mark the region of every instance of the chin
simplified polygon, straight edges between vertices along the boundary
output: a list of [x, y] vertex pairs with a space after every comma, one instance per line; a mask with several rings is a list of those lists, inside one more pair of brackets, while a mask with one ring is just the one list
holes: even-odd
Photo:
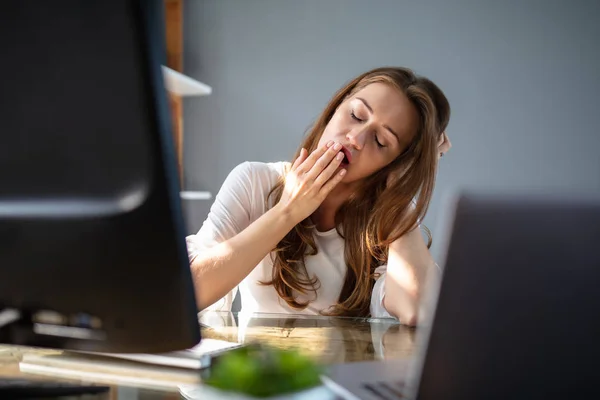
[[351, 172], [346, 169], [347, 171], [346, 175], [343, 177], [340, 183], [347, 183], [345, 184], [353, 183], [360, 179], [355, 176]]
[[357, 174], [357, 171], [351, 171], [351, 169], [346, 168], [347, 171], [345, 176], [342, 179], [340, 183], [351, 184], [356, 184], [370, 177], [373, 174], [366, 174], [368, 175], [361, 174]]

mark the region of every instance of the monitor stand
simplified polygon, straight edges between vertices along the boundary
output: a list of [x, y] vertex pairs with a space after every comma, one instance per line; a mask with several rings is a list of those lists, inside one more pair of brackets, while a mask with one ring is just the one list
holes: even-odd
[[[77, 396], [89, 394], [98, 394], [109, 393], [110, 386], [82, 385], [75, 383], [29, 379], [25, 377], [0, 377], [0, 398], [36, 398], [40, 397], [47, 398], [57, 398], [67, 396]], [[35, 334], [34, 324], [29, 313], [23, 313], [16, 309], [0, 308], [0, 344], [4, 343], [8, 343], [16, 345], [26, 345], [33, 340], [36, 344], [48, 347], [53, 347], [38, 339], [40, 335]]]

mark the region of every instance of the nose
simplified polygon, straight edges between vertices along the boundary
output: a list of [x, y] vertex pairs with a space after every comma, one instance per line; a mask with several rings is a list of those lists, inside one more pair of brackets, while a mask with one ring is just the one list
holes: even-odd
[[351, 131], [346, 134], [346, 138], [352, 146], [358, 150], [362, 150], [366, 143], [367, 138], [369, 134], [369, 129], [366, 125], [362, 127]]

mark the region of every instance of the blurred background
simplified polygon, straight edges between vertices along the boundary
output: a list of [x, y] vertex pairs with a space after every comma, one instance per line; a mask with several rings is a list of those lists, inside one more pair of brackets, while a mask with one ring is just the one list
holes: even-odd
[[[448, 98], [453, 109], [448, 132], [454, 147], [441, 161], [435, 194], [424, 224], [432, 229], [435, 244], [443, 196], [456, 189], [519, 190], [533, 187], [541, 192], [550, 191], [600, 193], [600, 133], [598, 129], [598, 96], [600, 92], [600, 56], [598, 50], [600, 2], [584, 0], [508, 0], [500, 2], [489, 0], [425, 0], [419, 1], [377, 0], [315, 0], [293, 1], [269, 0], [188, 0], [183, 2], [184, 73], [213, 87], [211, 96], [184, 98], [183, 105], [184, 147], [184, 190], [209, 190], [214, 197], [230, 170], [243, 161], [273, 161], [290, 160], [303, 135], [336, 90], [353, 77], [369, 69], [387, 65], [407, 66], [438, 83]], [[198, 231], [209, 210], [212, 200], [185, 201], [185, 211], [189, 233]]]

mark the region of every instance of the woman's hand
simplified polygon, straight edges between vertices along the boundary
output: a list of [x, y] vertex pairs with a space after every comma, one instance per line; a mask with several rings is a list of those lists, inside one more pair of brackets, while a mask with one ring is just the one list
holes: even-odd
[[346, 172], [345, 168], [336, 173], [344, 157], [341, 151], [341, 144], [331, 141], [309, 155], [304, 147], [299, 156], [295, 161], [287, 175], [284, 189], [278, 205], [284, 208], [295, 221], [299, 222], [310, 216], [319, 206], [330, 192], [342, 179]]
[[438, 146], [439, 158], [443, 157], [445, 153], [446, 153], [451, 149], [452, 145], [446, 133], [444, 131], [440, 136], [440, 141], [439, 139]]

